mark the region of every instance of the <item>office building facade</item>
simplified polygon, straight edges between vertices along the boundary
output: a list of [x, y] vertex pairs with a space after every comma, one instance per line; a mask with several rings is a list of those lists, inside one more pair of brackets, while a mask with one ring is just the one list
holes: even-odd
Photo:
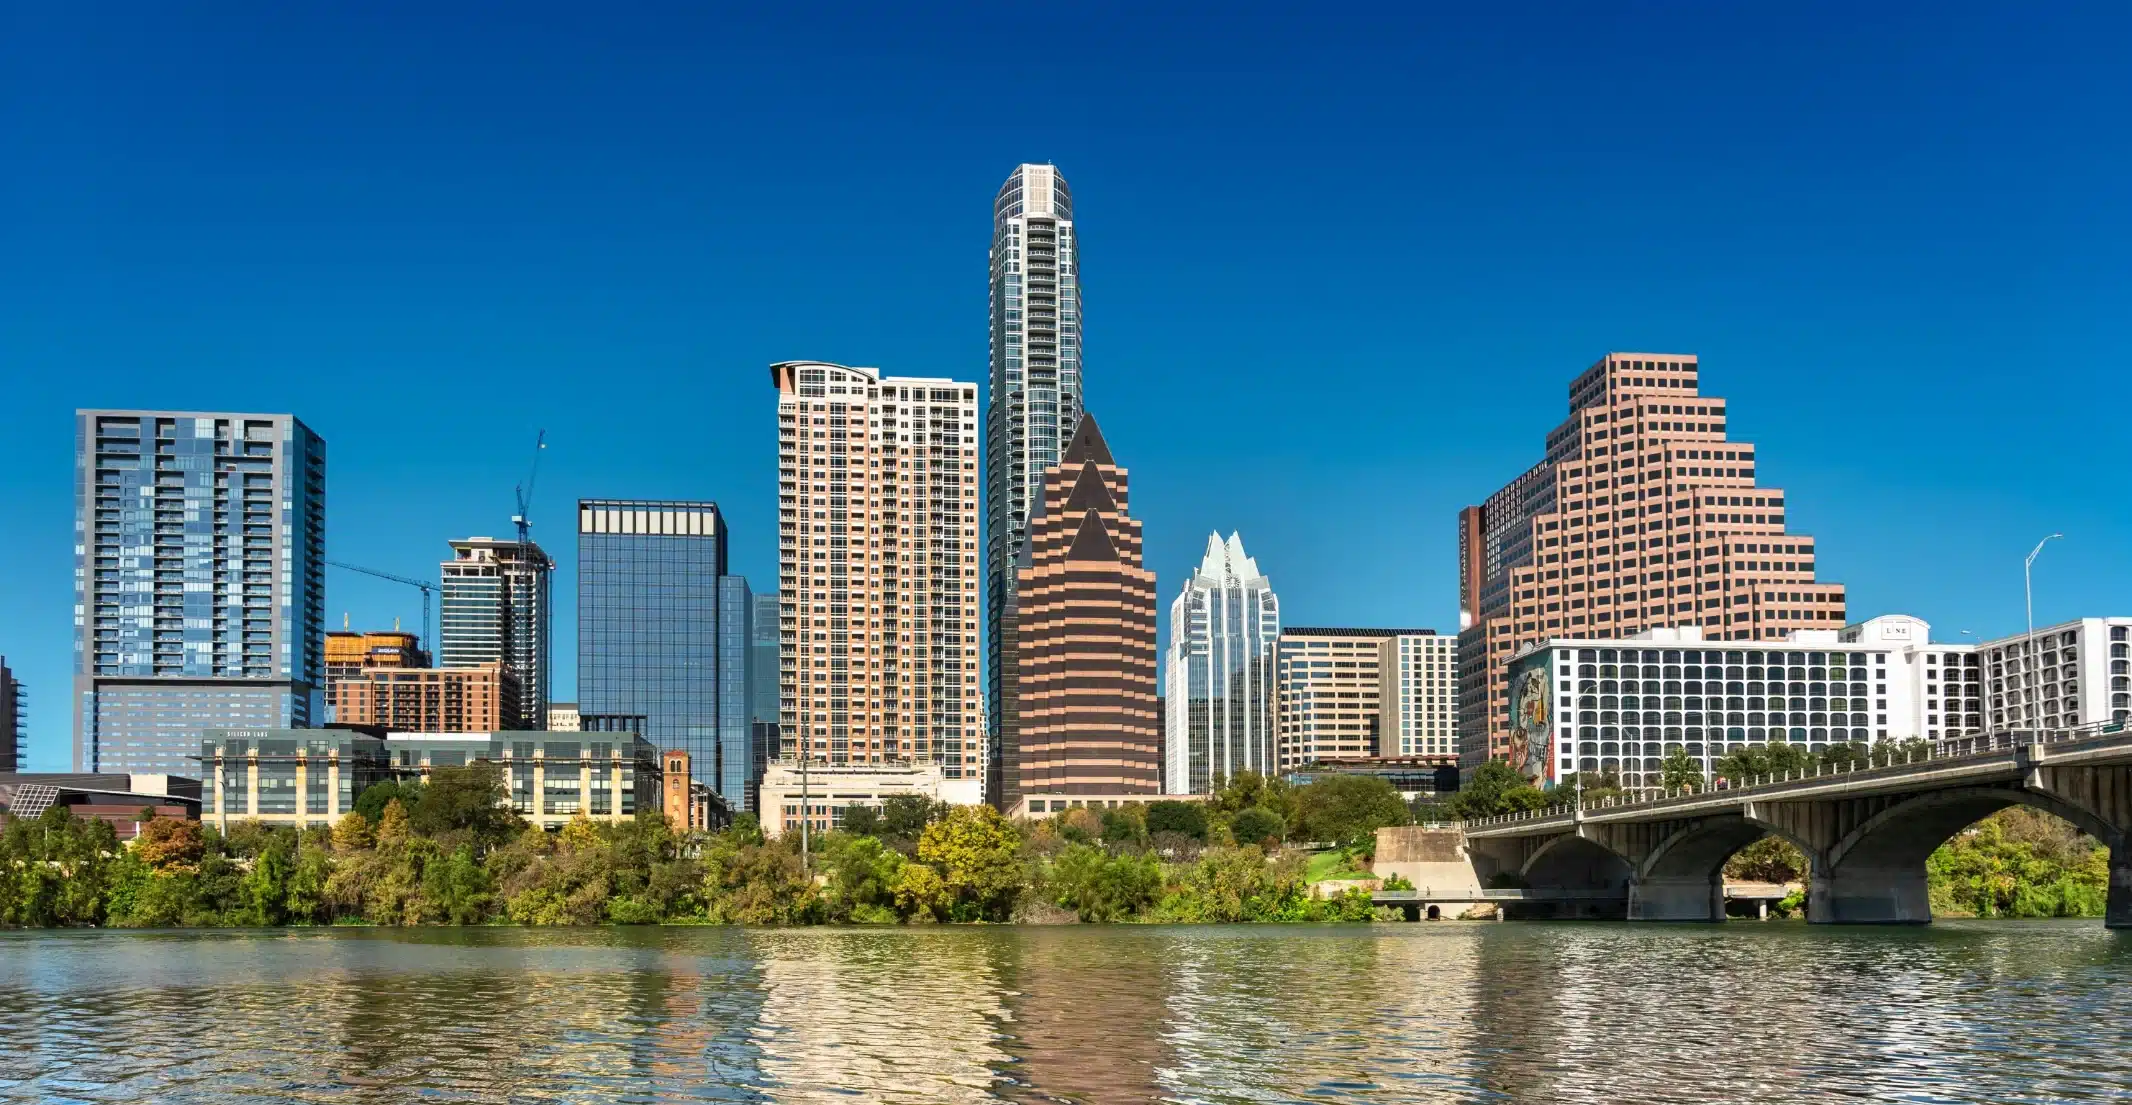
[[1279, 602], [1271, 584], [1244, 550], [1239, 533], [1224, 541], [1210, 534], [1204, 558], [1188, 578], [1170, 608], [1170, 639], [1164, 653], [1164, 790], [1173, 793], [1207, 794], [1241, 770], [1272, 774], [1277, 766], [1273, 685], [1275, 646], [1280, 630]]
[[1275, 685], [1278, 769], [1285, 772], [1323, 761], [1454, 754], [1455, 746], [1455, 664], [1453, 639], [1428, 630], [1291, 627], [1282, 629], [1276, 647]]
[[744, 810], [761, 766], [754, 753], [749, 679], [754, 602], [745, 579], [727, 574], [729, 537], [717, 504], [705, 501], [586, 499], [578, 502], [578, 705], [581, 718], [642, 717], [641, 733], [659, 748], [686, 751], [694, 782], [713, 788], [732, 809]]
[[337, 723], [424, 732], [482, 732], [523, 729], [522, 687], [515, 671], [499, 661], [466, 668], [371, 668], [343, 678], [334, 685], [334, 709]]
[[778, 391], [782, 743], [786, 757], [803, 756], [832, 763], [885, 764], [912, 761], [937, 765], [947, 780], [984, 780], [987, 725], [982, 684], [976, 386], [945, 379], [881, 377], [877, 370], [813, 362], [783, 362], [770, 367]]
[[1084, 414], [1059, 464], [1045, 471], [1018, 569], [1014, 603], [1017, 620], [1005, 654], [1017, 673], [1002, 712], [1002, 746], [1007, 752], [1000, 808], [1013, 809], [1024, 795], [1152, 794], [1161, 792], [1162, 737], [1156, 715], [1156, 586], [1154, 574], [1143, 566], [1141, 522], [1129, 513], [1127, 469], [1117, 466], [1094, 418]]
[[[1513, 657], [1549, 638], [1614, 639], [1656, 628], [1694, 627], [1708, 639], [1777, 642], [1802, 629], [1838, 629], [1846, 623], [1844, 588], [1817, 580], [1814, 539], [1788, 530], [1786, 494], [1758, 484], [1755, 446], [1727, 439], [1727, 403], [1700, 392], [1699, 362], [1690, 354], [1611, 353], [1576, 378], [1569, 387], [1569, 417], [1547, 434], [1545, 458], [1481, 504], [1461, 511], [1459, 526], [1461, 636], [1459, 644], [1462, 769], [1511, 757], [1510, 667]], [[1621, 743], [1638, 747], [1620, 758], [1653, 772], [1668, 743], [1664, 727], [1625, 726]]]
[[582, 728], [581, 717], [577, 702], [556, 702], [549, 704], [545, 729], [552, 732], [579, 732]]
[[323, 634], [326, 453], [323, 440], [292, 415], [159, 411], [81, 410], [76, 417], [75, 667], [72, 709], [75, 771], [188, 774], [203, 729], [234, 725], [306, 728], [323, 720]]
[[1009, 631], [1018, 560], [1045, 470], [1059, 463], [1061, 447], [1071, 439], [1083, 408], [1081, 366], [1081, 292], [1071, 190], [1061, 174], [1051, 165], [1023, 164], [1015, 169], [995, 197], [990, 263], [990, 386], [985, 424], [986, 491], [987, 693], [993, 703], [988, 733], [995, 742], [1002, 731], [1001, 700], [1016, 672], [1002, 659], [1003, 637]]
[[537, 544], [481, 537], [450, 541], [453, 557], [443, 562], [438, 633], [438, 663], [445, 668], [468, 668], [495, 662], [507, 664], [520, 680], [520, 714], [514, 727], [531, 730], [543, 726], [550, 697], [551, 661], [551, 580], [554, 563]]

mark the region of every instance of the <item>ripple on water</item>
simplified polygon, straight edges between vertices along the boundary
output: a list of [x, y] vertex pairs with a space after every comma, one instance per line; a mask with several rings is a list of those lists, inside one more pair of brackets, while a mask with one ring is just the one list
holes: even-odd
[[1390, 925], [1343, 928], [1244, 927], [482, 930], [8, 934], [0, 937], [0, 1102], [983, 1102], [1726, 1102], [1824, 1097], [1915, 1102], [2099, 1101], [2132, 1098], [2132, 1066], [2122, 1055], [2132, 936], [2073, 922], [1967, 923], [1901, 930], [1810, 929], [1801, 925]]

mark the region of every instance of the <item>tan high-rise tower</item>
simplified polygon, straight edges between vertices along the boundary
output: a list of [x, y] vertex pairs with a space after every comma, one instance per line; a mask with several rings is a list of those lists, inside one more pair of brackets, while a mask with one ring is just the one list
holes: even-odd
[[[1787, 531], [1785, 494], [1756, 484], [1755, 446], [1726, 439], [1726, 402], [1698, 391], [1698, 361], [1690, 354], [1614, 353], [1582, 373], [1569, 387], [1569, 418], [1548, 434], [1545, 459], [1478, 506], [1463, 509], [1459, 522], [1461, 635], [1459, 643], [1461, 764], [1465, 770], [1511, 754], [1509, 663], [1517, 654], [1551, 637], [1620, 638], [1648, 629], [1682, 627], [1706, 640], [1776, 640], [1798, 629], [1837, 629], [1845, 624], [1845, 595], [1841, 585], [1816, 582], [1814, 540]], [[1655, 781], [1660, 763], [1689, 727], [1719, 723], [1683, 711], [1661, 682], [1643, 697], [1657, 696], [1661, 709], [1603, 712], [1593, 734], [1532, 753], [1521, 768], [1544, 783], [1570, 771], [1616, 769], [1630, 782]]]
[[1005, 642], [1017, 676], [1010, 697], [1002, 702], [1005, 791], [1001, 805], [1011, 810], [1024, 794], [1152, 794], [1160, 792], [1161, 733], [1156, 711], [1156, 595], [1154, 574], [1143, 567], [1141, 523], [1128, 513], [1126, 470], [1116, 465], [1093, 417], [1084, 414], [1059, 464], [1043, 472], [1041, 493], [1020, 559], [1012, 609], [1016, 626]]
[[886, 764], [913, 761], [937, 765], [947, 780], [969, 780], [973, 801], [984, 779], [985, 710], [981, 682], [978, 443], [975, 385], [945, 379], [881, 377], [877, 370], [798, 360], [770, 366], [778, 390], [782, 734], [784, 755], [843, 764]]

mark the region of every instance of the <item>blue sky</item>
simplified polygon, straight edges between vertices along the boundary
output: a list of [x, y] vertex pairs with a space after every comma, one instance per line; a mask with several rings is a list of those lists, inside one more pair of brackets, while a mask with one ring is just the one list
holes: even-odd
[[[1536, 461], [1574, 375], [1609, 350], [1693, 352], [1798, 530], [1818, 537], [1822, 577], [1849, 585], [1852, 616], [1916, 612], [1946, 638], [2022, 627], [2020, 561], [2039, 535], [2064, 530], [2037, 567], [2037, 619], [2132, 612], [2132, 427], [2132, 128], [2132, 7], [1990, 6], [1480, 5], [1320, 6], [1304, 18], [1227, 5], [1144, 12], [1130, 5], [709, 12], [706, 5], [11, 4], [0, 23], [0, 651], [30, 686], [35, 765], [63, 765], [69, 740], [71, 411], [81, 405], [295, 411], [329, 440], [329, 544], [333, 557], [430, 578], [450, 536], [504, 533], [537, 429], [549, 431], [534, 528], [561, 563], [557, 697], [574, 687], [570, 503], [579, 496], [711, 497], [729, 514], [736, 571], [774, 582], [774, 359], [815, 358], [982, 380], [990, 198], [1016, 161], [1055, 161], [1073, 184], [1084, 253], [1088, 397], [1132, 483], [1165, 603], [1211, 529], [1238, 529], [1279, 590], [1288, 622], [1456, 627], [1455, 514]], [[419, 618], [413, 590], [331, 572], [330, 623]]]

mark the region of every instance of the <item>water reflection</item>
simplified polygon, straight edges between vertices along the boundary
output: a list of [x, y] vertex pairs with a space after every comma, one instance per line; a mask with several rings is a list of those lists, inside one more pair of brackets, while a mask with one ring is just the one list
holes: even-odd
[[1953, 923], [1926, 930], [1809, 930], [1803, 926], [1411, 925], [1332, 929], [1228, 928], [773, 930], [692, 929], [229, 933], [17, 933], [0, 936], [0, 1101], [343, 1102], [1133, 1102], [1719, 1102], [1823, 1096], [1926, 1101], [2119, 1100], [2132, 1095], [2132, 1072], [2120, 1054], [2132, 939], [2088, 923]]

